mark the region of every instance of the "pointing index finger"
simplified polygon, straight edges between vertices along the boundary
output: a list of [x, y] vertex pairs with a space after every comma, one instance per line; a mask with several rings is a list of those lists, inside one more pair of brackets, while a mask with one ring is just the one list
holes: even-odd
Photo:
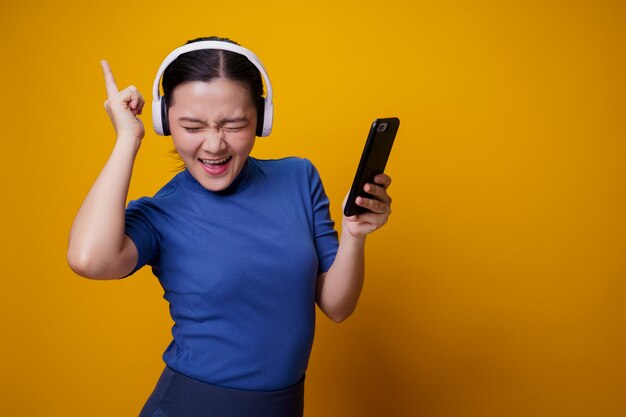
[[118, 89], [109, 65], [106, 60], [101, 60], [101, 64], [104, 75], [106, 87], [107, 95], [110, 98], [118, 94]]

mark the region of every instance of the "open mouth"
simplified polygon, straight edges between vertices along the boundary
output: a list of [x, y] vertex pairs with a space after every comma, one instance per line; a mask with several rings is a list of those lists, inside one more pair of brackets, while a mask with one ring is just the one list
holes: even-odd
[[228, 156], [223, 158], [215, 160], [204, 159], [200, 159], [203, 165], [208, 166], [206, 167], [212, 168], [222, 166], [228, 163], [232, 158], [232, 156]]
[[217, 159], [199, 159], [202, 167], [206, 173], [212, 176], [217, 176], [223, 174], [228, 169], [229, 163], [232, 159], [232, 156], [228, 156], [223, 158]]

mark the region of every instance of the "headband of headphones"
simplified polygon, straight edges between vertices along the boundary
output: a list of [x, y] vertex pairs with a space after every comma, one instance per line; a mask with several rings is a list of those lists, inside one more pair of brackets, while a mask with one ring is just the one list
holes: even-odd
[[268, 75], [263, 65], [253, 52], [247, 49], [232, 43], [221, 41], [199, 41], [181, 46], [170, 53], [165, 59], [160, 66], [153, 84], [153, 91], [152, 112], [153, 124], [155, 131], [158, 135], [170, 135], [167, 116], [167, 105], [159, 93], [159, 86], [162, 74], [169, 65], [172, 62], [180, 55], [193, 51], [208, 49], [214, 49], [234, 52], [244, 56], [258, 69], [262, 76], [265, 83], [267, 92], [265, 97], [259, 105], [258, 122], [257, 136], [268, 136], [272, 131], [273, 111], [272, 86]]

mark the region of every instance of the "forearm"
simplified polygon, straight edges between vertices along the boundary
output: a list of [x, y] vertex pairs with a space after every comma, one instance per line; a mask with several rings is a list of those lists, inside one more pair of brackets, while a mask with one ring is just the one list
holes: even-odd
[[316, 301], [322, 311], [335, 322], [341, 322], [352, 314], [358, 302], [364, 281], [364, 253], [365, 239], [368, 234], [380, 228], [386, 223], [391, 211], [391, 199], [386, 190], [391, 183], [391, 178], [384, 174], [379, 174], [374, 179], [375, 184], [367, 183], [363, 190], [374, 198], [357, 197], [356, 204], [368, 210], [361, 214], [343, 218], [342, 225], [342, 233], [338, 250], [335, 260], [327, 273], [322, 274], [318, 277], [316, 291]]
[[364, 283], [364, 254], [365, 236], [355, 237], [344, 230], [341, 237], [336, 257], [330, 269], [318, 279], [317, 302], [322, 311], [335, 322], [341, 322], [351, 315], [355, 309]]
[[109, 159], [83, 202], [75, 219], [70, 233], [68, 253], [68, 260], [73, 269], [82, 275], [100, 275], [115, 272], [124, 244], [125, 207], [134, 161], [140, 145], [140, 140], [133, 138], [118, 138]]

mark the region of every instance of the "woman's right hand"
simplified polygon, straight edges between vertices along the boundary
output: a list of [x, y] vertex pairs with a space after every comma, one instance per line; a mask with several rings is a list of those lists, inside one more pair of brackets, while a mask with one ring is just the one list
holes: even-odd
[[142, 114], [143, 107], [145, 102], [137, 88], [131, 85], [119, 92], [108, 63], [105, 59], [101, 61], [106, 86], [107, 96], [107, 100], [103, 103], [111, 120], [117, 135], [118, 139], [122, 137], [128, 138], [128, 137], [140, 140], [145, 136], [145, 129], [142, 121], [137, 116]]

